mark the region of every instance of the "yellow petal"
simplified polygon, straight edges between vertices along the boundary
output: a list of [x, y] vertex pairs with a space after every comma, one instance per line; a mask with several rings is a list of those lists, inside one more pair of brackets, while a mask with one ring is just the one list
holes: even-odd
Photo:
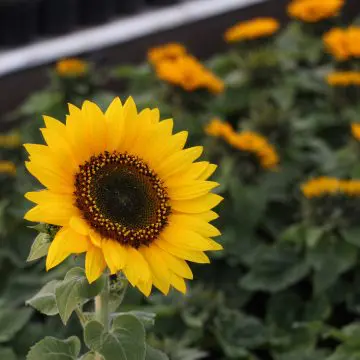
[[196, 217], [205, 221], [208, 222], [212, 221], [218, 218], [220, 216], [212, 210], [201, 213], [191, 214], [192, 217]]
[[102, 239], [101, 235], [97, 232], [95, 230], [91, 229], [89, 233], [90, 237], [90, 239], [93, 245], [100, 248], [102, 244]]
[[82, 108], [83, 116], [86, 120], [87, 127], [87, 131], [91, 141], [91, 147], [94, 154], [98, 154], [104, 151], [106, 147], [106, 142], [107, 136], [105, 116], [99, 107], [95, 103], [88, 101], [84, 101]]
[[222, 197], [216, 194], [209, 193], [205, 195], [198, 198], [187, 200], [175, 200], [171, 201], [171, 208], [179, 212], [188, 213], [202, 213], [212, 209], [220, 203], [223, 199]]
[[72, 204], [64, 195], [64, 197], [57, 194], [52, 194], [47, 197], [52, 199], [46, 203], [46, 201], [42, 202], [40, 198], [46, 194], [42, 194], [48, 191], [44, 190], [40, 192], [39, 191], [39, 195], [34, 192], [27, 193], [26, 196], [28, 198], [32, 201], [36, 201], [40, 204], [31, 209], [25, 214], [24, 219], [35, 222], [42, 222], [54, 225], [63, 226], [68, 225], [69, 221], [73, 216], [77, 214], [77, 211]]
[[145, 282], [138, 282], [136, 286], [137, 286], [142, 293], [147, 297], [150, 295], [152, 287], [152, 280]]
[[72, 194], [74, 190], [73, 182], [69, 183], [66, 178], [63, 177], [53, 169], [52, 169], [50, 164], [44, 166], [44, 164], [31, 162], [27, 161], [29, 162], [25, 162], [25, 165], [28, 171], [36, 178], [46, 187], [55, 192], [59, 193], [63, 193]]
[[170, 177], [174, 175], [187, 169], [193, 161], [200, 157], [203, 151], [203, 146], [198, 146], [176, 152], [165, 160], [162, 164], [158, 166], [157, 171], [161, 178], [165, 180]]
[[87, 119], [83, 115], [82, 111], [73, 105], [69, 104], [69, 114], [66, 119], [66, 124], [67, 136], [73, 152], [74, 157], [76, 160], [78, 165], [83, 163], [89, 159], [93, 154], [91, 143], [92, 139], [90, 137], [88, 133], [87, 124]]
[[217, 165], [213, 164], [209, 164], [205, 171], [198, 177], [198, 180], [207, 180], [216, 170], [217, 169]]
[[40, 164], [43, 166], [49, 165], [47, 166], [60, 177], [67, 181], [72, 182], [73, 180], [74, 170], [70, 167], [67, 159], [61, 154], [54, 153], [49, 147], [45, 145], [33, 144], [23, 144], [29, 155], [31, 162]]
[[123, 107], [120, 100], [117, 96], [109, 106], [105, 114], [107, 126], [107, 132], [106, 149], [110, 152], [115, 151], [119, 146], [121, 142], [124, 135], [124, 124]]
[[156, 247], [158, 251], [170, 270], [181, 277], [189, 279], [193, 279], [193, 274], [189, 266], [185, 260], [178, 258], [163, 250], [159, 247], [156, 245], [151, 245], [155, 247]]
[[105, 239], [102, 243], [102, 248], [105, 260], [112, 274], [116, 273], [124, 268], [127, 262], [127, 258], [128, 252], [126, 248], [117, 242], [109, 239]]
[[206, 194], [213, 189], [220, 185], [216, 182], [206, 181], [192, 181], [191, 183], [169, 187], [168, 188], [168, 193], [169, 197], [173, 200], [186, 200], [190, 199], [197, 198]]
[[174, 213], [169, 217], [169, 222], [197, 232], [205, 237], [215, 237], [221, 235], [220, 231], [214, 226], [208, 223], [207, 221], [200, 218], [192, 215], [178, 214]]
[[156, 245], [157, 245], [162, 249], [167, 252], [168, 252], [177, 257], [183, 259], [197, 263], [210, 263], [210, 261], [208, 257], [201, 251], [196, 251], [184, 248], [179, 247], [170, 243], [166, 241], [161, 238], [160, 238], [156, 240]]
[[186, 294], [187, 289], [186, 288], [186, 284], [183, 278], [180, 277], [175, 274], [172, 274], [171, 281], [172, 286], [179, 291], [184, 294]]
[[64, 261], [69, 255], [74, 254], [78, 254], [87, 251], [89, 247], [89, 243], [88, 238], [84, 236], [79, 234], [71, 229], [67, 228], [62, 228], [56, 235], [50, 246], [46, 260], [46, 269], [49, 270]]
[[95, 281], [100, 277], [104, 270], [106, 266], [106, 265], [102, 251], [102, 250], [94, 246], [90, 246], [90, 247], [86, 254], [85, 267], [86, 276], [90, 284]]
[[182, 184], [186, 184], [193, 181], [194, 180], [199, 178], [209, 166], [209, 162], [205, 161], [200, 161], [202, 162], [197, 162], [190, 165], [187, 171], [182, 173], [181, 177], [177, 176], [173, 176], [167, 179], [166, 180], [166, 186], [169, 188], [173, 186], [175, 187], [180, 185]]
[[181, 227], [173, 224], [174, 225], [169, 226], [164, 230], [162, 234], [162, 238], [166, 241], [178, 247], [184, 248], [196, 251], [216, 250], [219, 246], [214, 244], [206, 238], [195, 232]]
[[152, 274], [152, 278], [155, 286], [166, 295], [169, 291], [170, 283], [171, 272], [170, 272], [166, 263], [162, 257], [159, 251], [156, 251], [160, 248], [152, 245], [148, 247], [145, 246], [139, 249], [142, 254], [148, 263]]
[[80, 234], [85, 236], [89, 234], [90, 228], [86, 221], [79, 216], [73, 216], [70, 220], [69, 225], [71, 228]]
[[129, 281], [135, 287], [139, 281], [144, 282], [151, 280], [151, 275], [148, 263], [146, 261], [142, 255], [139, 251], [133, 248], [129, 247], [128, 249], [127, 260], [126, 266], [124, 267], [123, 271], [125, 275]]

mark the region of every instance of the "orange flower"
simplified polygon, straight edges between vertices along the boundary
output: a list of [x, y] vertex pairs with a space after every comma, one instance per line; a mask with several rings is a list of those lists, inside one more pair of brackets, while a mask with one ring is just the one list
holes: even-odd
[[1, 160], [0, 163], [0, 174], [8, 174], [14, 176], [16, 175], [16, 167], [14, 163], [10, 161], [5, 161]]
[[164, 45], [152, 48], [148, 51], [148, 61], [155, 65], [160, 62], [163, 61], [167, 60], [172, 61], [170, 60], [175, 60], [179, 57], [186, 55], [187, 52], [185, 47], [182, 45], [178, 43], [169, 43]]
[[353, 136], [356, 140], [360, 141], [360, 123], [352, 123], [351, 126], [351, 131]]
[[56, 63], [56, 71], [58, 75], [63, 76], [68, 76], [70, 77], [75, 76], [79, 76], [83, 75], [87, 72], [88, 68], [88, 64], [84, 61], [76, 58], [68, 58], [70, 59], [65, 59], [61, 60]]
[[332, 86], [352, 86], [350, 85], [360, 86], [360, 72], [350, 71], [344, 71], [340, 72], [333, 72], [329, 74], [328, 74], [326, 79], [328, 84]]
[[360, 57], [360, 27], [353, 26], [346, 29], [334, 28], [324, 35], [323, 40], [326, 48], [328, 52], [332, 54], [337, 60], [342, 61], [348, 60], [352, 57]]
[[215, 118], [205, 127], [205, 132], [211, 136], [218, 137], [223, 139], [232, 146], [237, 149], [245, 152], [249, 152], [255, 155], [259, 160], [262, 167], [266, 169], [275, 169], [279, 162], [279, 157], [274, 147], [268, 142], [266, 138], [259, 134], [251, 131], [235, 132], [229, 123], [223, 122], [216, 118]]
[[293, 17], [306, 22], [317, 22], [338, 15], [339, 12], [344, 4], [344, 0], [293, 0], [288, 6], [288, 12], [289, 16]]
[[187, 91], [193, 91], [201, 89], [206, 89], [216, 94], [221, 93], [224, 89], [224, 85], [221, 79], [220, 79], [206, 68], [197, 60], [191, 56], [183, 56], [171, 61], [168, 60], [159, 62], [156, 66], [156, 72], [158, 77], [162, 80], [182, 88]]
[[230, 28], [225, 32], [225, 39], [228, 43], [254, 39], [264, 37], [270, 36], [278, 30], [280, 26], [279, 22], [273, 18], [257, 18], [249, 21], [241, 22]]
[[342, 194], [350, 196], [356, 196], [360, 195], [360, 180], [343, 180], [331, 177], [322, 176], [310, 180], [301, 185], [301, 189], [305, 197], [308, 198], [320, 197], [328, 195], [333, 195]]

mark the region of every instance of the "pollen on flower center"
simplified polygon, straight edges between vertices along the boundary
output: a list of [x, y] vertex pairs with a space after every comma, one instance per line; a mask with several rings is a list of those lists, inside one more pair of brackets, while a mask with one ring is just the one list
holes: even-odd
[[167, 192], [158, 176], [140, 158], [126, 153], [106, 152], [92, 157], [82, 165], [75, 178], [75, 189], [76, 205], [82, 213], [85, 220], [89, 223], [91, 227], [104, 237], [114, 239], [124, 245], [131, 246], [137, 248], [143, 245], [148, 245], [156, 238], [166, 225], [170, 213], [170, 209]]

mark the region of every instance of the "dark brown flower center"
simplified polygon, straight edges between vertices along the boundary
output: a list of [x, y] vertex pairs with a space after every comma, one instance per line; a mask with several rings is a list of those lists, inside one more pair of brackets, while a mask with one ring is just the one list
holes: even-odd
[[75, 177], [75, 189], [76, 205], [80, 210], [84, 218], [92, 228], [104, 237], [115, 240], [125, 245], [137, 248], [143, 245], [148, 245], [157, 238], [162, 230], [166, 225], [170, 212], [169, 199], [162, 182], [154, 172], [138, 157], [124, 153], [106, 152], [94, 157], [82, 165]]

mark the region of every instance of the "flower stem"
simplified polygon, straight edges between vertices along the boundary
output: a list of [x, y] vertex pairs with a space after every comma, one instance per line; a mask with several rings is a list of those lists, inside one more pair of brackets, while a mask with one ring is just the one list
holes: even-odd
[[85, 326], [86, 322], [86, 318], [83, 313], [81, 308], [80, 307], [76, 307], [78, 308], [75, 308], [75, 312], [79, 319], [82, 326], [83, 327]]
[[95, 309], [96, 319], [104, 325], [104, 330], [107, 331], [109, 330], [110, 315], [109, 304], [109, 280], [107, 275], [106, 277], [105, 284], [103, 289], [102, 291], [99, 295], [95, 297]]

